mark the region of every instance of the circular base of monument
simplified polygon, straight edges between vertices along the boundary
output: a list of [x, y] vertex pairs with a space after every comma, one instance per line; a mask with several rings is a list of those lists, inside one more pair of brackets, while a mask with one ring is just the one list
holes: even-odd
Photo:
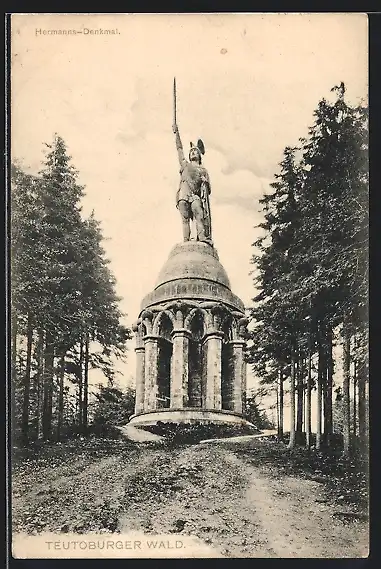
[[198, 423], [209, 424], [232, 425], [239, 425], [254, 426], [241, 415], [229, 411], [221, 410], [213, 410], [188, 408], [189, 409], [163, 409], [141, 413], [131, 417], [129, 423], [135, 426], [144, 426], [155, 425], [159, 422], [167, 423], [170, 422], [180, 424], [187, 424]]

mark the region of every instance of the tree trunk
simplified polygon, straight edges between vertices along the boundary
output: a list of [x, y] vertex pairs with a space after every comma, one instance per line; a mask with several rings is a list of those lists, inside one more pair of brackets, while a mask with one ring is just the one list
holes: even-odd
[[281, 369], [279, 373], [279, 418], [278, 435], [278, 439], [283, 442], [284, 432], [284, 387], [283, 383], [284, 381], [283, 374], [283, 370]]
[[328, 447], [331, 445], [333, 429], [332, 395], [333, 389], [333, 356], [332, 352], [333, 346], [332, 331], [328, 329], [326, 335], [326, 357], [325, 362], [326, 370], [325, 377], [326, 375], [324, 406], [324, 427], [325, 443]]
[[52, 422], [52, 407], [53, 385], [54, 359], [54, 351], [53, 336], [47, 331], [46, 336], [44, 359], [44, 375], [43, 412], [42, 422], [43, 436], [43, 440], [48, 440], [51, 438]]
[[75, 405], [74, 410], [75, 422], [79, 417], [79, 400], [77, 396], [75, 399]]
[[36, 379], [37, 383], [37, 439], [41, 439], [43, 435], [43, 429], [42, 425], [43, 415], [43, 398], [44, 386], [43, 382], [44, 374], [44, 334], [42, 330], [39, 330], [38, 336], [37, 355], [37, 375]]
[[10, 388], [11, 392], [11, 418], [12, 430], [15, 426], [16, 407], [15, 396], [15, 390], [17, 379], [17, 319], [17, 314], [15, 309], [13, 307], [11, 318], [11, 384]]
[[[306, 385], [304, 382], [304, 377], [303, 379], [303, 421], [302, 425], [304, 433], [306, 433]], [[306, 361], [305, 360], [303, 365], [305, 365]], [[302, 443], [305, 444], [305, 443], [306, 442]]]
[[343, 453], [347, 458], [350, 454], [350, 334], [346, 323], [344, 321], [343, 334], [343, 397], [342, 401], [343, 409]]
[[297, 441], [300, 445], [302, 442], [303, 420], [303, 398], [304, 394], [303, 379], [303, 358], [299, 357], [297, 365], [297, 409], [296, 432]]
[[324, 350], [320, 339], [319, 338], [318, 357], [318, 369], [317, 392], [317, 416], [316, 439], [316, 449], [320, 451], [322, 444], [322, 413], [323, 391], [323, 382], [325, 369], [325, 365]]
[[357, 435], [357, 362], [355, 359], [354, 363], [353, 376], [353, 432], [354, 438], [356, 441]]
[[311, 349], [310, 347], [308, 357], [308, 367], [307, 382], [306, 405], [306, 444], [309, 449], [311, 446], [311, 404], [312, 382], [312, 356]]
[[29, 416], [30, 398], [31, 366], [32, 353], [33, 341], [33, 329], [31, 317], [32, 316], [28, 315], [27, 334], [27, 342], [26, 365], [23, 384], [23, 396], [22, 419], [21, 429], [22, 437], [23, 444], [27, 445], [29, 442]]
[[18, 334], [17, 325], [17, 317], [16, 310], [14, 309], [12, 310], [11, 327], [12, 344], [11, 363], [11, 376], [14, 383], [15, 384], [17, 377], [17, 332]]
[[292, 450], [295, 446], [296, 442], [295, 419], [295, 360], [293, 355], [291, 363], [290, 390], [290, 438], [288, 448]]
[[81, 431], [83, 427], [83, 368], [84, 352], [83, 339], [81, 335], [80, 345], [79, 360], [78, 393], [78, 403], [77, 407], [78, 417], [78, 424]]
[[277, 427], [277, 429], [278, 441], [279, 439], [280, 422], [279, 417], [279, 376], [278, 374], [278, 379], [276, 385], [276, 407], [277, 423], [276, 421]]
[[61, 440], [63, 420], [64, 406], [64, 386], [65, 364], [65, 354], [63, 354], [60, 359], [59, 374], [59, 383], [58, 406], [57, 430], [57, 440]]
[[364, 362], [359, 363], [357, 372], [358, 378], [357, 380], [358, 384], [358, 410], [359, 432], [359, 439], [361, 447], [364, 448], [367, 443], [367, 431], [366, 408], [366, 367]]
[[85, 342], [84, 365], [84, 375], [83, 398], [83, 423], [84, 433], [87, 433], [88, 427], [88, 383], [89, 361], [89, 334], [87, 331], [86, 336]]

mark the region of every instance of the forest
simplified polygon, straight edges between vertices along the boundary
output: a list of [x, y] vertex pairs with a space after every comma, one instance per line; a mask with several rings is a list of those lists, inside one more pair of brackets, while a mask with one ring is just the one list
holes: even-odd
[[[56, 134], [53, 143], [46, 146], [45, 161], [38, 175], [29, 174], [19, 164], [13, 163], [11, 173], [11, 399], [14, 438], [24, 445], [36, 440], [57, 440], [75, 434], [88, 434], [90, 422], [99, 415], [99, 404], [121, 396], [117, 389], [109, 393], [115, 374], [115, 360], [126, 358], [127, 341], [131, 335], [129, 328], [123, 324], [123, 318], [115, 288], [116, 281], [111, 270], [102, 245], [103, 238], [100, 226], [93, 213], [86, 219], [82, 214], [81, 205], [84, 189], [78, 182], [78, 173], [72, 164], [63, 139]], [[95, 404], [89, 407], [89, 373], [90, 369], [99, 369], [108, 380], [108, 384], [96, 390]], [[93, 414], [89, 422], [89, 408]]]
[[[314, 113], [314, 121], [308, 130], [308, 136], [300, 139], [296, 145], [286, 147], [270, 190], [260, 201], [263, 214], [260, 237], [253, 244], [254, 283], [258, 292], [250, 309], [251, 329], [248, 358], [264, 389], [276, 389], [278, 437], [284, 441], [284, 393], [288, 389], [290, 404], [290, 433], [287, 437], [289, 449], [298, 444], [321, 450], [340, 444], [345, 457], [360, 449], [366, 453], [368, 436], [368, 150], [368, 110], [364, 105], [351, 106], [346, 101], [344, 83], [331, 88], [331, 102], [323, 97]], [[312, 392], [316, 392], [316, 433], [311, 433]], [[335, 368], [341, 366], [342, 382], [334, 382]], [[333, 418], [336, 414], [336, 430]]]

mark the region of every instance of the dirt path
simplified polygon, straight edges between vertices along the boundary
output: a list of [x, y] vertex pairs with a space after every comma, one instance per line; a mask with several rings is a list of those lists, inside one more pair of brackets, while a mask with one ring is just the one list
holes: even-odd
[[[38, 463], [32, 463], [14, 476], [14, 530], [35, 533], [46, 531], [57, 532], [115, 532], [119, 533], [142, 532], [147, 535], [168, 534], [175, 536], [196, 536], [215, 550], [219, 557], [299, 557], [303, 558], [362, 557], [367, 555], [367, 523], [360, 521], [346, 523], [335, 517], [337, 506], [327, 500], [323, 484], [302, 476], [289, 476], [264, 460], [260, 440], [247, 457], [239, 452], [242, 443], [238, 441], [229, 445], [216, 443], [174, 448], [157, 446], [153, 443], [120, 445], [86, 458], [80, 454], [69, 462], [50, 470], [45, 464], [43, 480], [38, 474]], [[31, 469], [34, 473], [34, 481], [30, 483]]]
[[207, 543], [212, 544], [226, 557], [361, 557], [367, 555], [366, 525], [359, 524], [346, 525], [333, 517], [333, 507], [323, 501], [321, 484], [301, 478], [285, 477], [273, 480], [265, 465], [254, 467], [235, 455], [232, 451], [215, 445], [193, 447], [180, 451], [172, 466], [181, 482], [175, 498], [158, 504], [154, 495], [143, 504], [139, 503], [135, 508], [129, 508], [119, 519], [119, 530], [124, 532], [134, 529], [146, 529], [153, 533], [174, 532], [198, 536]]
[[[253, 511], [260, 524], [262, 536], [266, 536], [268, 551], [275, 557], [331, 558], [340, 557], [359, 557], [367, 555], [365, 526], [356, 524], [346, 525], [334, 519], [334, 508], [325, 501], [322, 485], [314, 481], [288, 476], [280, 478], [272, 478], [265, 465], [260, 468], [254, 468], [243, 465], [250, 480], [245, 495], [248, 509]], [[243, 463], [230, 452], [224, 457], [228, 462], [240, 468]]]

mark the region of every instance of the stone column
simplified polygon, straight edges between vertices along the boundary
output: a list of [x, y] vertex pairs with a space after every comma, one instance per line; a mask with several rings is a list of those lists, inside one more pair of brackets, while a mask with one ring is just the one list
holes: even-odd
[[[243, 351], [242, 372], [242, 405], [243, 413], [247, 412], [246, 411], [246, 404], [247, 384], [247, 365], [246, 358], [244, 350]], [[245, 344], [244, 348], [245, 346], [246, 348], [246, 342]]]
[[170, 385], [170, 408], [185, 408], [188, 404], [188, 379], [189, 365], [188, 361], [189, 343], [190, 332], [183, 328], [175, 329], [172, 333], [172, 338], [173, 346]]
[[244, 361], [244, 355], [243, 351], [245, 344], [245, 340], [235, 340], [230, 342], [232, 349], [233, 366], [232, 389], [232, 395], [233, 411], [242, 415], [243, 411], [243, 368], [244, 364], [246, 365]]
[[221, 410], [222, 406], [221, 389], [221, 368], [222, 344], [223, 332], [216, 331], [208, 334], [206, 338], [206, 347], [207, 351], [206, 360], [206, 366], [205, 405], [207, 409]]
[[136, 358], [136, 384], [135, 407], [135, 414], [138, 414], [144, 411], [145, 389], [145, 378], [144, 374], [145, 362], [145, 350], [144, 346], [138, 346], [135, 348]]
[[144, 379], [145, 383], [144, 388], [144, 411], [148, 411], [157, 409], [157, 399], [158, 387], [157, 383], [158, 373], [158, 336], [146, 335], [144, 338], [144, 350], [145, 354], [144, 361]]
[[135, 393], [135, 414], [138, 414], [144, 411], [144, 346], [142, 334], [142, 328], [141, 321], [138, 321], [133, 324], [132, 329], [135, 334], [136, 345], [135, 349], [136, 357], [136, 371], [135, 384], [136, 388]]

